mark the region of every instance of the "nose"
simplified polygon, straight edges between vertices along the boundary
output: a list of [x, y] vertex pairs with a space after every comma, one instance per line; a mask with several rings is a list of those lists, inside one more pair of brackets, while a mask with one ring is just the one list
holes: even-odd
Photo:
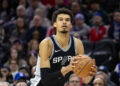
[[66, 21], [64, 19], [63, 24], [66, 24]]

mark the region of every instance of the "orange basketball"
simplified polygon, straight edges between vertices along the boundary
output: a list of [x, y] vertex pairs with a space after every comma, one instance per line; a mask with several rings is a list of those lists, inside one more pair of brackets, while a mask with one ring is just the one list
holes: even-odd
[[75, 66], [73, 69], [74, 75], [75, 73], [78, 77], [82, 78], [88, 76], [90, 71], [91, 71], [91, 68], [94, 64], [95, 66], [95, 63], [93, 59], [85, 55], [81, 55], [83, 56], [79, 59], [78, 64], [73, 65]]

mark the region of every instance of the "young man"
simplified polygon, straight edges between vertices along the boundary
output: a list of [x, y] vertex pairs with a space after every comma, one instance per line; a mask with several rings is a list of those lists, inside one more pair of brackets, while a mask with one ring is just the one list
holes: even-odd
[[[83, 55], [84, 53], [84, 49], [81, 41], [80, 40], [73, 37], [69, 35], [70, 29], [71, 27], [72, 29], [72, 14], [70, 10], [63, 8], [59, 9], [53, 14], [53, 25], [56, 31], [56, 35], [54, 35], [49, 38], [44, 39], [40, 44], [39, 49], [40, 63], [41, 77], [41, 81], [40, 81], [43, 85], [44, 86], [64, 86], [64, 84], [69, 78], [69, 76], [72, 72], [72, 65], [77, 63], [78, 59], [81, 58], [80, 54]], [[89, 83], [95, 73], [97, 69], [97, 68], [94, 64], [93, 67], [91, 69], [90, 76], [84, 78], [85, 82], [88, 83]], [[77, 55], [79, 55], [79, 57], [73, 57]], [[88, 79], [85, 79], [86, 78]]]

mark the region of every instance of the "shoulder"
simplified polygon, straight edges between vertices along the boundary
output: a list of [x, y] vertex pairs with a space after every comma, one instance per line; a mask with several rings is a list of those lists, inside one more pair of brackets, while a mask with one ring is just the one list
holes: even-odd
[[74, 37], [76, 45], [77, 53], [77, 55], [82, 54], [84, 54], [84, 49], [82, 41], [79, 39]]
[[41, 42], [39, 46], [49, 46], [50, 47], [51, 46], [52, 48], [52, 44], [53, 45], [51, 40], [50, 37], [48, 37], [43, 40]]
[[82, 44], [82, 41], [79, 39], [75, 37], [74, 37], [76, 44]]
[[42, 41], [41, 42], [39, 45], [39, 53], [40, 57], [45, 58], [49, 58], [47, 57], [51, 56], [52, 50], [53, 45], [52, 42], [49, 37], [47, 38], [46, 38]]

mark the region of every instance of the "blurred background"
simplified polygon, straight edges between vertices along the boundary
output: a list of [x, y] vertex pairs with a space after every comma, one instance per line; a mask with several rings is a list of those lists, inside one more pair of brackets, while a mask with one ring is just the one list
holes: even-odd
[[[58, 9], [64, 7], [70, 9], [72, 12], [74, 17], [73, 26], [71, 29], [70, 34], [82, 40], [85, 50], [85, 54], [88, 55], [96, 60], [96, 63], [100, 70], [101, 70], [109, 76], [109, 80], [117, 86], [119, 86], [120, 84], [120, 0], [0, 0], [0, 86], [4, 86], [3, 84], [7, 84], [6, 86], [20, 86], [21, 83], [25, 85], [25, 86], [29, 85], [30, 78], [34, 77], [34, 72], [36, 67], [39, 44], [45, 37], [48, 37], [54, 34], [54, 30], [51, 21], [53, 12]], [[106, 86], [115, 86], [111, 84]], [[97, 86], [92, 83], [90, 86], [92, 85]]]

